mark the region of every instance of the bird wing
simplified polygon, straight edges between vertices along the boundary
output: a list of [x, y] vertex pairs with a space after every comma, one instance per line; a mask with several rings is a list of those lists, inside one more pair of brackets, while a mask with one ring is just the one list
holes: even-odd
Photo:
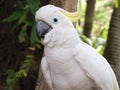
[[86, 75], [95, 82], [97, 86], [103, 90], [119, 90], [118, 84], [114, 73], [112, 69], [105, 58], [100, 55], [90, 46], [82, 42], [83, 43], [78, 44], [73, 50], [74, 58], [76, 61], [80, 66]]
[[48, 65], [45, 57], [43, 57], [41, 63], [42, 72], [45, 79], [47, 83], [51, 90], [53, 90], [53, 86], [51, 77]]

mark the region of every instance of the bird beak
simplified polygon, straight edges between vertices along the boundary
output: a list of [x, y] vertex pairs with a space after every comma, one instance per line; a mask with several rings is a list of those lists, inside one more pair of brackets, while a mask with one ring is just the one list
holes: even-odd
[[37, 33], [38, 37], [44, 39], [45, 36], [52, 28], [50, 25], [45, 22], [41, 20], [37, 22]]

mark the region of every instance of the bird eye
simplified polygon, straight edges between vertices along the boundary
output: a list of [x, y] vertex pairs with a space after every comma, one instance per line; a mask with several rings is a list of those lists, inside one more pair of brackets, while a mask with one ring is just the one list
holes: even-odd
[[58, 21], [58, 19], [57, 18], [53, 18], [53, 23], [57, 23]]

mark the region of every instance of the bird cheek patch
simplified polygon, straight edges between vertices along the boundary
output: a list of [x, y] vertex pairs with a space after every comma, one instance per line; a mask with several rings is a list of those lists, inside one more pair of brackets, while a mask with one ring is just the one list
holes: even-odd
[[45, 36], [44, 42], [43, 40], [44, 45], [46, 45], [50, 47], [53, 47], [54, 45], [54, 43], [53, 38], [54, 34], [53, 30], [51, 31], [47, 34]]
[[[49, 33], [45, 35], [44, 44], [50, 43], [49, 42], [52, 36], [52, 34], [50, 34], [50, 31]], [[52, 31], [51, 30], [51, 32], [52, 32]]]

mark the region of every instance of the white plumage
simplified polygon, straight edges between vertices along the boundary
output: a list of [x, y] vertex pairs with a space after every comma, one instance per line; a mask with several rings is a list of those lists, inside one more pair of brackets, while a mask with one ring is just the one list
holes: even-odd
[[[51, 30], [45, 34], [41, 41], [45, 48], [44, 49], [45, 56], [43, 58], [41, 62], [42, 71], [45, 79], [51, 89], [52, 90], [119, 90], [119, 87], [117, 82], [116, 77], [112, 69], [108, 63], [105, 58], [100, 55], [90, 46], [81, 41], [72, 23], [69, 19], [69, 18], [64, 15], [61, 11], [62, 11], [62, 9], [54, 6], [52, 5], [48, 5], [39, 9], [36, 13], [36, 21], [38, 22], [42, 20], [43, 21], [51, 27]], [[40, 32], [38, 29], [38, 37]]]

